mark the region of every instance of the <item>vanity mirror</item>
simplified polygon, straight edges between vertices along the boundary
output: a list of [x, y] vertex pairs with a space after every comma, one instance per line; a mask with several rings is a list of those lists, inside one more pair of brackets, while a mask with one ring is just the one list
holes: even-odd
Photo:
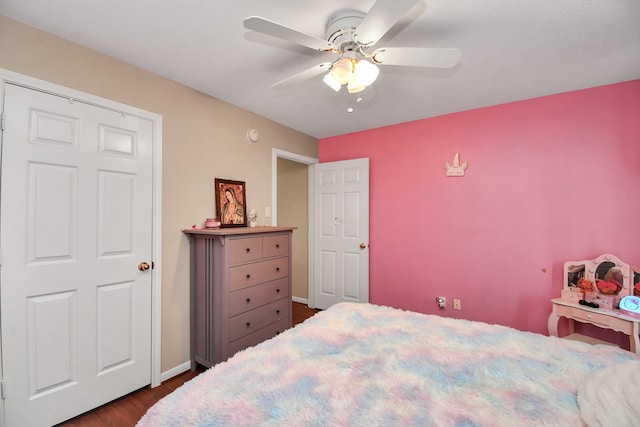
[[573, 261], [566, 262], [564, 266], [564, 285], [562, 297], [573, 300], [582, 300], [609, 309], [617, 308], [621, 298], [627, 295], [633, 295], [632, 289], [640, 280], [640, 271], [633, 270], [633, 274], [630, 266], [613, 255], [605, 254], [593, 260]]

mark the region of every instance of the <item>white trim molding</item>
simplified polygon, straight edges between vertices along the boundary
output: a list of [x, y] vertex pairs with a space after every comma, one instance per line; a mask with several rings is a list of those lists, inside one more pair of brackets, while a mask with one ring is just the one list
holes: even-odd
[[[314, 235], [313, 231], [314, 217], [313, 178], [314, 176], [312, 166], [318, 163], [318, 159], [273, 148], [272, 151], [272, 225], [277, 225], [277, 173], [277, 163], [278, 157], [307, 165], [309, 170], [308, 175], [309, 179], [308, 216], [309, 214], [308, 222], [309, 226], [308, 237], [309, 250], [308, 265], [308, 283], [311, 284], [314, 277], [312, 250], [314, 241]], [[312, 296], [309, 295], [311, 304], [313, 304]], [[301, 299], [296, 302], [303, 302]], [[298, 299], [293, 298], [294, 302]]]

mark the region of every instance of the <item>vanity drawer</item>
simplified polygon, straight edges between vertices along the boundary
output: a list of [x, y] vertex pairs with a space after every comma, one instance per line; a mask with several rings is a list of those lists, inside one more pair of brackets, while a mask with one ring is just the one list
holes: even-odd
[[229, 316], [231, 317], [248, 311], [272, 302], [281, 298], [289, 296], [288, 287], [289, 279], [285, 277], [277, 280], [265, 283], [233, 292], [229, 293]]
[[585, 322], [590, 323], [596, 324], [604, 326], [609, 326], [611, 321], [611, 317], [603, 314], [596, 313], [589, 311], [576, 308], [572, 308], [571, 318], [572, 317], [577, 320]]
[[226, 244], [228, 246], [227, 249], [228, 264], [232, 265], [261, 259], [263, 257], [262, 252], [262, 237], [254, 237], [250, 238], [245, 238], [229, 239]]
[[233, 267], [229, 269], [229, 290], [230, 292], [242, 289], [262, 283], [289, 276], [289, 257], [283, 257], [274, 259], [253, 263]]
[[257, 331], [265, 326], [289, 317], [289, 311], [291, 302], [289, 298], [284, 298], [256, 309], [233, 317], [229, 319], [229, 342], [233, 341]]
[[288, 255], [289, 251], [289, 235], [275, 235], [273, 236], [268, 236], [263, 238], [263, 257], [267, 258], [268, 257], [284, 256]]
[[287, 319], [282, 319], [277, 322], [267, 326], [253, 333], [229, 343], [229, 353], [234, 354], [239, 351], [258, 344], [271, 338], [281, 333], [290, 328], [291, 324], [290, 319], [286, 318]]

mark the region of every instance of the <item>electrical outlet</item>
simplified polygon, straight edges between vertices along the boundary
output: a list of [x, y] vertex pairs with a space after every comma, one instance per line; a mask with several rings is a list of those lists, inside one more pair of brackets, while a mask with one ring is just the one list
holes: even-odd
[[438, 296], [440, 297], [436, 297], [436, 301], [439, 307], [442, 308], [446, 308], [446, 297]]
[[265, 216], [266, 218], [270, 218], [271, 216], [271, 208], [269, 207], [265, 207]]
[[457, 298], [454, 298], [453, 301], [453, 306], [454, 310], [461, 310], [461, 300]]

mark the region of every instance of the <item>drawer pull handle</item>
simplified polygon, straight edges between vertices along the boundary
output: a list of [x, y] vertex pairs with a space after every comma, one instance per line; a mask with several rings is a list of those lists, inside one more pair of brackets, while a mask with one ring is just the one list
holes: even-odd
[[246, 327], [249, 328], [251, 324], [250, 322], [246, 322]]
[[280, 314], [280, 310], [278, 309], [276, 310], [276, 314], [280, 315], [278, 314]]
[[246, 298], [246, 302], [249, 303], [250, 303], [251, 299], [250, 298]]
[[251, 249], [250, 248], [246, 248], [246, 252], [249, 253]]
[[279, 287], [277, 290], [276, 288], [276, 293], [279, 293], [280, 291]]
[[276, 248], [279, 248], [281, 246], [278, 244], [276, 244]]
[[276, 271], [279, 272], [280, 270], [280, 268], [278, 267], [276, 267]]
[[251, 275], [249, 274], [247, 274], [246, 277], [248, 279], [250, 279]]

